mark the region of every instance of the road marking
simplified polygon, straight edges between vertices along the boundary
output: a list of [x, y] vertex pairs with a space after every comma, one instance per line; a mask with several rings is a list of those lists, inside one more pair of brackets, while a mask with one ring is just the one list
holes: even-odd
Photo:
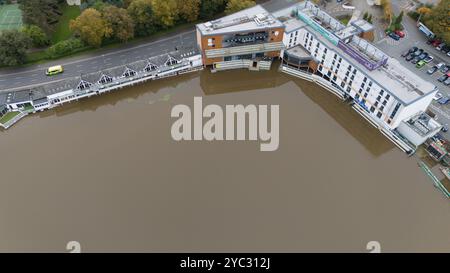
[[[182, 34], [178, 34], [162, 39], [143, 44], [132, 47], [103, 54], [103, 56], [105, 56], [116, 55], [116, 54], [130, 51], [135, 50], [139, 48], [145, 47], [156, 44], [164, 42], [176, 38], [174, 39], [179, 39], [179, 36], [182, 35], [190, 34], [195, 32], [195, 30], [191, 30], [183, 33]], [[61, 64], [66, 66], [77, 63], [83, 62], [94, 59], [102, 58], [102, 55], [98, 55], [98, 56], [87, 58], [82, 59], [70, 62], [65, 63]], [[0, 77], [4, 77], [14, 75], [28, 73], [38, 71], [41, 69], [33, 69], [31, 70], [13, 73], [9, 73], [0, 75]], [[166, 45], [162, 44], [161, 43], [160, 47], [166, 47]]]

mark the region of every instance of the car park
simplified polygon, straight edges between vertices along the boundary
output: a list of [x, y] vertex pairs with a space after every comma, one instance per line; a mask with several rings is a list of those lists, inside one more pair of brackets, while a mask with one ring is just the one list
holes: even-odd
[[419, 60], [421, 61], [417, 62], [416, 67], [417, 68], [421, 68], [427, 63], [423, 60]]
[[431, 62], [434, 58], [433, 56], [429, 55], [425, 58], [424, 57], [424, 61], [427, 63]]
[[445, 82], [443, 81], [447, 80], [448, 76], [445, 74], [440, 77], [438, 79], [439, 82]]
[[431, 75], [435, 73], [438, 69], [436, 66], [435, 66], [431, 67], [431, 68], [427, 70], [427, 74]]

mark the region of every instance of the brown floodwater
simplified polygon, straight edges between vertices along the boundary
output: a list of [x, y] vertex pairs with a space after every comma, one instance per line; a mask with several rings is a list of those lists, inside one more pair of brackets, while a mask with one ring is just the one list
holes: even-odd
[[[233, 71], [213, 74], [205, 71], [157, 81], [69, 104], [54, 110], [28, 116], [8, 130], [0, 132], [0, 251], [66, 251], [66, 243], [73, 240], [80, 242], [83, 252], [105, 251], [186, 252], [232, 251], [273, 252], [340, 251], [365, 252], [368, 241], [380, 241], [382, 251], [450, 251], [450, 204], [417, 166], [417, 160], [404, 154], [346, 105], [324, 90], [310, 83], [274, 71], [264, 72]], [[177, 142], [172, 140], [170, 111], [175, 104], [193, 105], [193, 96], [203, 96], [203, 104], [280, 104], [280, 146], [276, 152], [259, 152], [259, 142], [237, 141], [209, 142], [205, 141]]]

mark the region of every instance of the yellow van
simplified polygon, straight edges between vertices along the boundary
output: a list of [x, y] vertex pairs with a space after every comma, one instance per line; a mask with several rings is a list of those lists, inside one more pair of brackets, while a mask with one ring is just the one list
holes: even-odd
[[48, 68], [46, 71], [46, 75], [49, 76], [61, 73], [63, 73], [63, 71], [64, 71], [62, 66], [60, 65], [56, 65], [58, 66], [53, 66]]

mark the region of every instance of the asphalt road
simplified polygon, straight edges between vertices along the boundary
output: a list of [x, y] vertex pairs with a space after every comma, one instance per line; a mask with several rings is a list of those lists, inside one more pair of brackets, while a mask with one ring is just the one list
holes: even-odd
[[[185, 31], [166, 36], [155, 41], [148, 42], [134, 46], [130, 46], [124, 45], [120, 48], [106, 50], [92, 54], [92, 53], [70, 58], [66, 58], [37, 65], [33, 65], [25, 68], [13, 68], [0, 70], [0, 92], [25, 88], [43, 84], [48, 82], [55, 81], [78, 76], [85, 73], [90, 73], [140, 60], [175, 50], [175, 47], [191, 47], [196, 45], [196, 37], [194, 28]], [[297, 2], [296, 0], [270, 0], [261, 4], [269, 11], [276, 11]], [[55, 65], [63, 65], [65, 70], [63, 74], [56, 75], [51, 77], [45, 76], [45, 70], [49, 67]]]

